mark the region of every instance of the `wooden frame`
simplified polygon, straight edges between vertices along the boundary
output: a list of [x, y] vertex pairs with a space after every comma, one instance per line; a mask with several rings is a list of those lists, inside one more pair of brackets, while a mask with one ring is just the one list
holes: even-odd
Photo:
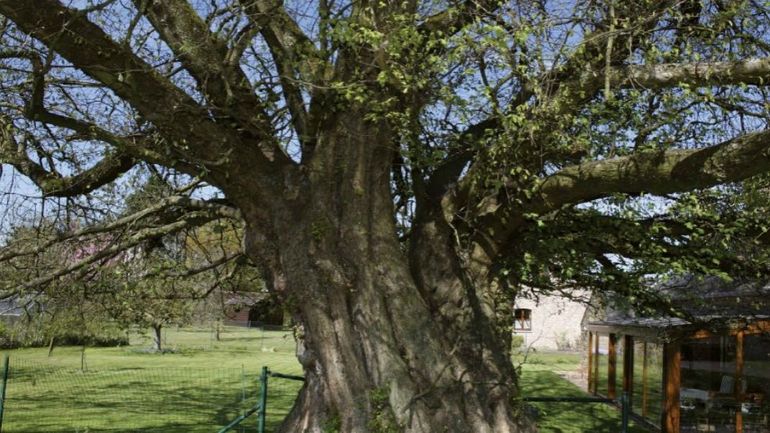
[[664, 392], [663, 415], [663, 431], [666, 433], [680, 433], [680, 399], [681, 377], [681, 345], [679, 341], [664, 344], [664, 357], [663, 388]]
[[[743, 392], [745, 352], [744, 340], [746, 335], [770, 334], [770, 320], [764, 319], [749, 323], [744, 322], [739, 326], [725, 327], [724, 332], [701, 329], [672, 329], [662, 333], [658, 330], [645, 329], [626, 326], [614, 327], [608, 324], [589, 325], [589, 391], [597, 395], [599, 376], [599, 342], [601, 333], [609, 334], [607, 398], [616, 398], [617, 337], [622, 334], [624, 340], [623, 373], [623, 390], [633, 396], [634, 340], [638, 337], [643, 340], [642, 387], [641, 417], [646, 418], [649, 414], [648, 368], [650, 361], [649, 342], [663, 342], [663, 411], [661, 423], [662, 433], [680, 433], [681, 412], [680, 407], [681, 372], [681, 344], [686, 340], [725, 336], [735, 338], [736, 355], [735, 386], [735, 399], [739, 405], [745, 398]], [[735, 415], [736, 433], [743, 433], [744, 429], [742, 411], [738, 410]]]
[[647, 412], [649, 400], [648, 377], [648, 366], [649, 362], [648, 355], [648, 342], [644, 340], [643, 345], [643, 353], [642, 376], [642, 404], [641, 413], [642, 417], [646, 418], [648, 414]]
[[526, 308], [514, 308], [514, 317], [513, 328], [514, 332], [532, 332], [532, 309]]
[[623, 354], [623, 392], [626, 393], [629, 399], [628, 403], [631, 407], [633, 402], [634, 376], [634, 338], [630, 335], [625, 335], [623, 345], [624, 349]]
[[684, 326], [669, 328], [663, 328], [627, 325], [614, 325], [607, 323], [588, 323], [586, 329], [595, 333], [609, 334], [630, 335], [654, 342], [662, 342], [676, 340], [705, 338], [728, 335], [733, 336], [737, 335], [737, 333], [742, 332], [746, 335], [757, 334], [770, 334], [770, 319], [761, 319], [750, 322], [744, 322], [739, 324], [726, 327], [721, 331], [715, 332], [710, 330], [689, 326]]

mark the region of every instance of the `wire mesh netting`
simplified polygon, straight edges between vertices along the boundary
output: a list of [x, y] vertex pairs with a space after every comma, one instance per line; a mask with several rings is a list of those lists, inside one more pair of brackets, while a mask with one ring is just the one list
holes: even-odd
[[[617, 407], [604, 403], [599, 403], [568, 401], [553, 401], [549, 402], [537, 401], [527, 403], [527, 409], [537, 421], [540, 433], [619, 433], [621, 429], [621, 411]], [[581, 398], [592, 397], [585, 392], [585, 384], [581, 387], [567, 380], [557, 372], [545, 370], [538, 370], [539, 366], [535, 363], [530, 369], [522, 374], [520, 381], [525, 398]], [[629, 433], [649, 433], [655, 430], [650, 430], [645, 426], [637, 424], [633, 420], [630, 424]]]
[[[7, 386], [3, 432], [129, 432], [133, 431], [152, 432], [182, 431], [191, 432], [210, 432], [224, 425], [257, 403], [259, 386], [259, 374], [241, 369], [197, 369], [193, 368], [131, 369], [105, 371], [72, 369], [42, 365], [23, 360], [12, 360]], [[256, 425], [256, 420], [250, 417], [239, 427], [243, 431]]]
[[268, 386], [266, 410], [266, 431], [271, 432], [275, 430], [283, 419], [287, 416], [304, 382], [285, 378], [271, 377], [268, 380]]
[[[262, 366], [267, 365], [286, 373], [297, 374], [300, 370], [296, 360], [294, 339], [290, 329], [270, 330], [245, 326], [211, 326], [168, 328], [163, 331], [163, 353], [153, 349], [153, 338], [132, 332], [129, 346], [100, 348], [64, 346], [55, 348], [52, 353], [44, 348], [33, 348], [10, 351], [10, 366], [2, 431], [11, 433], [74, 432], [152, 432], [179, 433], [215, 432], [256, 405], [260, 395], [260, 375]], [[276, 379], [271, 381], [267, 407], [267, 431], [272, 431], [289, 411], [303, 382]], [[232, 431], [256, 431], [257, 417], [253, 414]]]

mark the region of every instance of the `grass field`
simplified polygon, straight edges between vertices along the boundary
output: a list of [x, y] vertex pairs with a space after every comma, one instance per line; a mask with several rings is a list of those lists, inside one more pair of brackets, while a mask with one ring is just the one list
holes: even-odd
[[[219, 342], [214, 340], [210, 328], [167, 330], [165, 344], [173, 353], [150, 353], [150, 340], [133, 334], [130, 346], [114, 348], [88, 348], [85, 353], [85, 369], [81, 369], [81, 347], [59, 347], [48, 358], [46, 349], [25, 349], [10, 351], [12, 368], [3, 431], [8, 433], [79, 432], [127, 432], [212, 433], [257, 402], [258, 378], [262, 366], [268, 366], [273, 371], [291, 374], [301, 374], [294, 352], [294, 342], [290, 333], [277, 331], [263, 332], [255, 329], [227, 328]], [[539, 430], [544, 433], [618, 432], [619, 412], [602, 404], [537, 403]], [[525, 396], [573, 396], [586, 395], [581, 389], [559, 376], [559, 372], [576, 371], [579, 367], [580, 355], [565, 353], [532, 353], [523, 365], [521, 379], [522, 391]], [[272, 378], [269, 382], [268, 431], [278, 424], [291, 406], [301, 383]], [[252, 417], [243, 426], [254, 432], [256, 418]], [[633, 433], [645, 432], [635, 427]]]
[[[255, 329], [227, 328], [219, 341], [213, 340], [211, 330], [201, 328], [165, 332], [166, 345], [173, 353], [150, 353], [150, 341], [138, 335], [131, 336], [131, 346], [115, 348], [88, 348], [85, 353], [85, 369], [81, 369], [82, 360], [80, 347], [58, 347], [49, 358], [46, 349], [24, 349], [11, 351], [11, 369], [3, 431], [8, 433], [77, 432], [214, 432], [257, 402], [259, 372], [262, 366], [268, 366], [275, 371], [292, 374], [301, 373], [294, 354], [294, 341], [291, 333], [277, 331], [263, 332]], [[275, 424], [284, 416], [301, 383], [274, 380], [271, 384], [271, 403], [268, 413], [269, 424]], [[245, 425], [253, 429], [256, 420], [253, 416]]]
[[[531, 403], [537, 409], [539, 430], [542, 433], [618, 433], [620, 429], [620, 411], [605, 404], [589, 403]], [[558, 373], [577, 371], [580, 366], [581, 355], [574, 353], [544, 353], [536, 352], [528, 355], [521, 372], [520, 383], [523, 396], [553, 397], [576, 396], [586, 396], [585, 391], [562, 377]], [[630, 431], [634, 433], [648, 433], [648, 431], [632, 423]], [[514, 361], [517, 365], [523, 360], [514, 356]]]

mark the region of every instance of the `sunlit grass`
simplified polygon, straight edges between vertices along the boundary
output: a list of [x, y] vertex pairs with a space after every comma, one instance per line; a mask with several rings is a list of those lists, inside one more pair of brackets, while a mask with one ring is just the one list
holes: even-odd
[[[227, 328], [218, 342], [209, 328], [188, 328], [166, 331], [164, 344], [172, 352], [162, 354], [152, 353], [150, 340], [139, 335], [131, 335], [131, 345], [117, 348], [87, 348], [85, 354], [85, 371], [81, 370], [81, 347], [58, 347], [48, 358], [46, 349], [25, 349], [10, 351], [12, 366], [3, 431], [8, 433], [75, 432], [144, 432], [195, 433], [214, 432], [257, 402], [261, 367], [266, 365], [273, 371], [290, 374], [302, 374], [295, 356], [295, 343], [289, 332]], [[515, 356], [514, 363], [522, 366], [521, 383], [523, 396], [585, 396], [585, 392], [560, 376], [560, 372], [577, 371], [580, 367], [581, 355], [561, 352], [547, 353], [535, 352], [526, 357]], [[620, 413], [615, 409], [604, 404], [536, 403], [540, 433], [619, 432]], [[267, 416], [268, 431], [272, 431], [288, 412], [302, 383], [270, 377]], [[256, 417], [252, 416], [242, 425], [250, 431], [255, 431]], [[643, 433], [642, 429], [634, 427], [632, 433]]]
[[[257, 402], [261, 367], [269, 366], [272, 370], [292, 374], [301, 373], [294, 354], [295, 346], [291, 333], [277, 331], [263, 332], [257, 329], [227, 328], [219, 341], [214, 340], [212, 330], [202, 328], [166, 331], [165, 342], [170, 352], [160, 354], [149, 351], [151, 343], [140, 335], [131, 335], [131, 345], [117, 348], [86, 348], [84, 361], [80, 347], [58, 347], [49, 358], [46, 349], [24, 349], [11, 351], [11, 369], [3, 431], [10, 433], [130, 431], [157, 432], [214, 432]], [[301, 383], [283, 383], [277, 380], [271, 382], [273, 404], [268, 406], [268, 425], [272, 427], [285, 415]], [[243, 425], [253, 430], [257, 419], [252, 417]]]
[[[594, 403], [578, 403], [561, 402], [557, 403], [531, 403], [537, 410], [539, 433], [620, 433], [621, 417], [620, 411], [606, 404]], [[524, 397], [588, 397], [585, 391], [562, 377], [557, 373], [575, 371], [580, 368], [581, 354], [560, 352], [546, 353], [539, 352], [530, 354], [521, 366], [520, 386]], [[646, 429], [631, 424], [631, 433], [648, 433]], [[516, 356], [513, 363], [521, 363], [524, 357]]]

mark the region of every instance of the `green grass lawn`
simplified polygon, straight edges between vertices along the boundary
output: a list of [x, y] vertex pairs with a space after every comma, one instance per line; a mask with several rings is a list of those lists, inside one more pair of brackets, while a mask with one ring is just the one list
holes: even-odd
[[[208, 327], [165, 331], [165, 345], [172, 353], [156, 354], [147, 349], [152, 345], [148, 338], [132, 334], [130, 346], [111, 348], [87, 348], [85, 354], [85, 370], [81, 370], [81, 347], [57, 347], [49, 358], [46, 348], [11, 350], [11, 370], [3, 432], [11, 433], [72, 432], [142, 432], [195, 433], [214, 432], [257, 402], [259, 372], [263, 366], [269, 366], [272, 371], [290, 374], [302, 374], [294, 353], [294, 341], [290, 333], [277, 331], [264, 332], [255, 329], [227, 328], [218, 342]], [[536, 403], [540, 432], [548, 433], [618, 432], [619, 412], [604, 404]], [[559, 376], [559, 372], [576, 371], [579, 367], [580, 355], [567, 353], [538, 353], [530, 354], [522, 366], [521, 385], [524, 396], [581, 396], [586, 392]], [[270, 377], [267, 421], [269, 432], [286, 415], [302, 383]], [[256, 417], [251, 417], [243, 426], [254, 432]], [[645, 431], [635, 427], [631, 432], [640, 433]]]
[[[290, 332], [263, 332], [255, 329], [227, 328], [218, 342], [214, 340], [210, 328], [170, 330], [165, 333], [166, 347], [174, 352], [161, 354], [149, 352], [150, 341], [138, 335], [131, 336], [131, 346], [115, 348], [87, 348], [85, 354], [85, 371], [81, 370], [81, 347], [60, 347], [55, 349], [52, 357], [47, 357], [47, 349], [25, 349], [10, 351], [11, 370], [3, 432], [126, 432], [130, 431], [185, 432], [214, 432], [257, 402], [259, 374], [262, 366], [268, 366], [275, 371], [292, 374], [301, 373], [294, 354], [294, 341]], [[271, 400], [275, 404], [268, 406], [268, 425], [276, 425], [285, 414], [301, 383], [276, 380], [272, 382]], [[253, 417], [244, 425], [253, 429], [257, 418]]]
[[[590, 403], [530, 403], [537, 409], [539, 430], [542, 433], [583, 433], [587, 432], [598, 433], [602, 432], [615, 433], [620, 432], [620, 411], [606, 404]], [[522, 365], [520, 380], [523, 395], [530, 397], [547, 397], [588, 396], [584, 390], [558, 375], [559, 373], [579, 370], [581, 354], [559, 352], [553, 353], [536, 352], [528, 355], [526, 360]], [[632, 424], [630, 431], [634, 433], [648, 433], [647, 430]], [[519, 364], [523, 361], [520, 357], [514, 357], [514, 363]]]

